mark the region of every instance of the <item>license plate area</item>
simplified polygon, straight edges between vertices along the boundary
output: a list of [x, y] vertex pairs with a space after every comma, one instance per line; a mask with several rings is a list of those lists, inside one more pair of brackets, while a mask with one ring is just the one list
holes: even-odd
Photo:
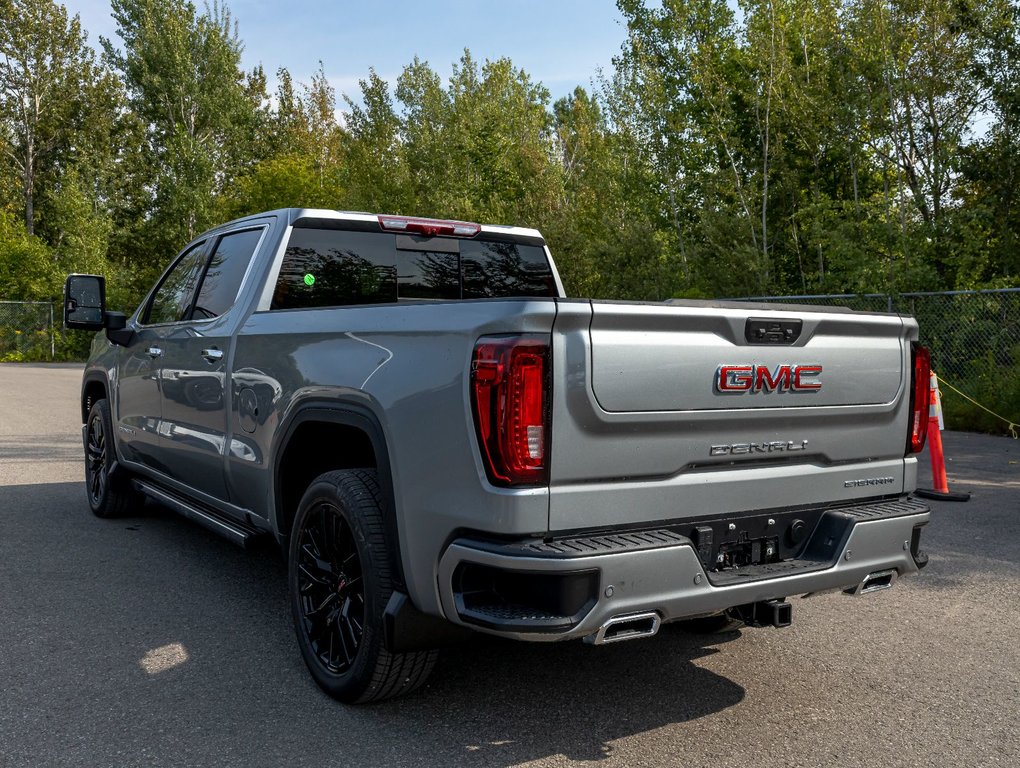
[[777, 512], [739, 516], [728, 516], [710, 520], [701, 520], [680, 532], [689, 537], [694, 544], [704, 567], [709, 572], [722, 572], [746, 567], [780, 562], [800, 556], [823, 514], [822, 509]]

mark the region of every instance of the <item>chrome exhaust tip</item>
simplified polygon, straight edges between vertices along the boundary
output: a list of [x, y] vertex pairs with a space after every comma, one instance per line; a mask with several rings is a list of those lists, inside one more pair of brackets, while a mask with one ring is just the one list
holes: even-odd
[[661, 625], [661, 618], [656, 611], [618, 616], [612, 617], [603, 624], [596, 633], [585, 638], [586, 642], [600, 645], [653, 636], [657, 633]]
[[890, 588], [893, 586], [898, 575], [897, 569], [889, 569], [887, 570], [879, 571], [869, 574], [863, 578], [861, 582], [855, 587], [845, 590], [846, 594], [857, 596], [868, 594]]

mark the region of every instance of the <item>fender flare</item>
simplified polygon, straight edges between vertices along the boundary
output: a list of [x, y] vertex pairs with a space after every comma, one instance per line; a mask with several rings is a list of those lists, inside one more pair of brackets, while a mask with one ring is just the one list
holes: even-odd
[[281, 436], [272, 449], [272, 469], [270, 495], [273, 501], [272, 516], [270, 522], [274, 533], [284, 552], [290, 531], [282, 528], [283, 500], [279, 477], [282, 458], [298, 427], [307, 422], [324, 422], [360, 430], [367, 436], [375, 454], [376, 466], [383, 503], [383, 515], [387, 543], [395, 568], [395, 588], [402, 589], [405, 584], [400, 548], [390, 456], [384, 431], [377, 415], [364, 404], [341, 400], [312, 400], [299, 405], [285, 419], [277, 433]]
[[98, 368], [94, 368], [84, 373], [81, 386], [79, 398], [79, 402], [83, 425], [88, 419], [88, 413], [85, 409], [86, 398], [85, 393], [90, 384], [99, 383], [104, 388], [106, 399], [111, 402], [112, 409], [112, 388], [107, 373], [103, 370]]

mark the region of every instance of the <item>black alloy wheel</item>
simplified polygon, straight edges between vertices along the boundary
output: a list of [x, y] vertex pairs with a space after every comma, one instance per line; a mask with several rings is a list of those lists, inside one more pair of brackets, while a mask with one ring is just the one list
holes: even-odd
[[346, 673], [353, 665], [364, 634], [365, 600], [362, 567], [353, 533], [335, 504], [320, 502], [310, 512], [306, 526], [300, 532], [298, 563], [298, 585], [304, 630], [315, 655], [328, 671], [334, 674]]
[[132, 488], [129, 474], [122, 468], [116, 468], [116, 452], [109, 406], [107, 399], [99, 399], [93, 403], [88, 415], [85, 433], [85, 471], [86, 493], [91, 510], [97, 517], [106, 518], [123, 516], [144, 503], [143, 496]]
[[86, 433], [86, 486], [91, 506], [95, 508], [101, 504], [105, 496], [108, 482], [108, 464], [106, 430], [101, 412], [94, 407], [90, 416]]
[[294, 517], [289, 544], [289, 585], [293, 618], [299, 647], [312, 678], [328, 695], [347, 703], [368, 703], [407, 693], [422, 685], [435, 665], [438, 652], [431, 650], [396, 653], [387, 649], [384, 628], [384, 610], [394, 591], [395, 558], [387, 542], [382, 495], [374, 469], [352, 469], [328, 471], [315, 479], [306, 490]]

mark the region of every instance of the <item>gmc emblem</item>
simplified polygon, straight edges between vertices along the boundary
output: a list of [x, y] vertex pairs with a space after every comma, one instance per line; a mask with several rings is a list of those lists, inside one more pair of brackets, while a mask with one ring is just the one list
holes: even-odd
[[715, 388], [718, 393], [735, 394], [746, 392], [778, 392], [788, 391], [795, 392], [818, 391], [822, 385], [817, 379], [823, 369], [821, 365], [795, 365], [781, 364], [770, 370], [767, 366], [749, 364], [722, 365], [718, 368], [715, 380]]

